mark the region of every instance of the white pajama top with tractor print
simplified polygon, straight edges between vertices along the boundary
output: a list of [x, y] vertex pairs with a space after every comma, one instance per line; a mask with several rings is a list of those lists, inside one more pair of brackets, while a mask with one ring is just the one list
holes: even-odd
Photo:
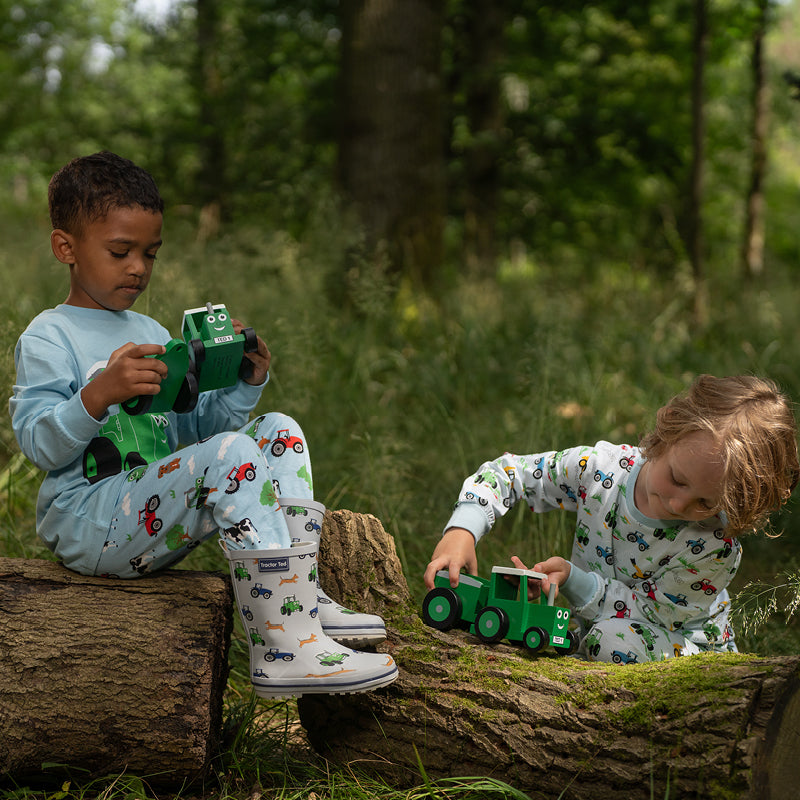
[[535, 513], [558, 509], [576, 511], [577, 518], [571, 558], [572, 572], [561, 590], [583, 622], [591, 626], [603, 620], [622, 620], [641, 633], [642, 626], [677, 634], [694, 645], [689, 651], [708, 650], [723, 651], [736, 650], [728, 618], [730, 602], [727, 590], [741, 560], [741, 544], [726, 533], [723, 521], [718, 515], [699, 522], [647, 519], [634, 505], [634, 487], [643, 459], [638, 447], [601, 441], [593, 445], [521, 456], [507, 453], [493, 461], [484, 463], [463, 485], [457, 505], [445, 529], [458, 526], [471, 531], [478, 541], [490, 528], [498, 516], [523, 499]]

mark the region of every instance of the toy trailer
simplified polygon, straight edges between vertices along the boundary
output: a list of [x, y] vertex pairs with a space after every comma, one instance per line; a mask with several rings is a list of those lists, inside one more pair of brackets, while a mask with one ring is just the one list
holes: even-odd
[[528, 598], [528, 581], [540, 581], [547, 576], [541, 573], [510, 567], [494, 566], [489, 580], [471, 575], [460, 575], [458, 587], [450, 588], [448, 572], [443, 570], [435, 575], [435, 588], [428, 592], [423, 602], [423, 618], [427, 624], [440, 630], [447, 630], [455, 626], [466, 627], [484, 643], [491, 644], [504, 639], [523, 644], [532, 654], [551, 644], [559, 656], [573, 653], [579, 644], [576, 635], [568, 629], [570, 610], [554, 605], [555, 585], [551, 586], [549, 597], [540, 594], [538, 601]]
[[120, 404], [124, 411], [131, 415], [137, 415], [145, 413], [163, 413], [173, 410], [180, 414], [190, 411], [196, 406], [198, 394], [196, 377], [190, 368], [190, 358], [186, 342], [179, 339], [172, 339], [165, 346], [166, 352], [159, 356], [152, 356], [167, 364], [168, 374], [160, 385], [160, 392], [156, 395], [142, 395], [132, 398]]

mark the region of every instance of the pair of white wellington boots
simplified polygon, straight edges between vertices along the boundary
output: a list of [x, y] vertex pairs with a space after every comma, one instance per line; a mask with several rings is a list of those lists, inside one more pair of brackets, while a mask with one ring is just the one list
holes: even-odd
[[319, 588], [317, 558], [324, 506], [311, 500], [280, 498], [292, 540], [291, 549], [235, 550], [223, 549], [229, 562], [237, 604], [249, 642], [251, 679], [257, 696], [276, 699], [312, 694], [340, 694], [370, 691], [391, 683], [397, 676], [396, 664], [389, 654], [356, 651], [342, 643], [358, 645], [376, 644], [385, 638], [385, 627], [381, 617], [349, 611], [333, 601]]

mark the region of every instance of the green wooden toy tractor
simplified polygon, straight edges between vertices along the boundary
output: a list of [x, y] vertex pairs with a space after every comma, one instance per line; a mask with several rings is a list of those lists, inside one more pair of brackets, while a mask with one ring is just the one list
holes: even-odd
[[572, 654], [578, 647], [578, 637], [568, 629], [570, 610], [554, 605], [555, 585], [551, 585], [549, 597], [539, 594], [538, 600], [528, 598], [529, 581], [540, 581], [547, 576], [542, 573], [511, 567], [493, 566], [490, 579], [461, 574], [456, 588], [450, 587], [448, 571], [438, 571], [435, 577], [435, 588], [429, 591], [423, 601], [423, 620], [429, 625], [440, 630], [447, 630], [453, 627], [466, 627], [485, 644], [495, 643], [503, 639], [522, 644], [533, 654], [551, 644], [557, 655]]
[[258, 346], [257, 336], [252, 328], [246, 328], [239, 334], [235, 334], [230, 315], [223, 304], [212, 305], [209, 301], [204, 308], [189, 309], [184, 312], [182, 328], [183, 339], [174, 338], [167, 343], [165, 353], [157, 357], [168, 365], [168, 374], [162, 382], [158, 395], [141, 395], [121, 403], [122, 408], [130, 415], [171, 412], [184, 413], [191, 411], [196, 405], [201, 392], [234, 385], [241, 378], [246, 378], [251, 374], [252, 364], [243, 354], [256, 351]]

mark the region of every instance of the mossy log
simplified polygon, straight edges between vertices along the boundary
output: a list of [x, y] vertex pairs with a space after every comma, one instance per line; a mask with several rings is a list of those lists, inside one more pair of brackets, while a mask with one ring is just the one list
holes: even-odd
[[[141, 776], [154, 784], [178, 784], [204, 774], [216, 750], [222, 722], [222, 700], [227, 677], [227, 655], [232, 623], [232, 594], [228, 576], [186, 571], [168, 571], [157, 576], [128, 581], [83, 577], [49, 561], [0, 558], [0, 775], [20, 780], [43, 775], [42, 764], [62, 764], [82, 778], [128, 772]], [[58, 774], [59, 769], [50, 767], [43, 772]]]
[[390, 538], [375, 517], [342, 511], [327, 514], [319, 578], [331, 596], [385, 616], [390, 638], [379, 648], [391, 653], [400, 667], [400, 678], [389, 687], [370, 693], [348, 696], [305, 696], [299, 702], [301, 720], [314, 747], [331, 761], [378, 775], [395, 784], [419, 784], [421, 763], [429, 778], [488, 776], [498, 778], [536, 798], [574, 798], [623, 797], [628, 800], [670, 797], [771, 799], [797, 796], [797, 743], [800, 736], [800, 657], [762, 658], [740, 654], [691, 656], [648, 665], [616, 666], [548, 655], [531, 656], [507, 643], [488, 647], [465, 631], [440, 632], [425, 626], [411, 597]]

